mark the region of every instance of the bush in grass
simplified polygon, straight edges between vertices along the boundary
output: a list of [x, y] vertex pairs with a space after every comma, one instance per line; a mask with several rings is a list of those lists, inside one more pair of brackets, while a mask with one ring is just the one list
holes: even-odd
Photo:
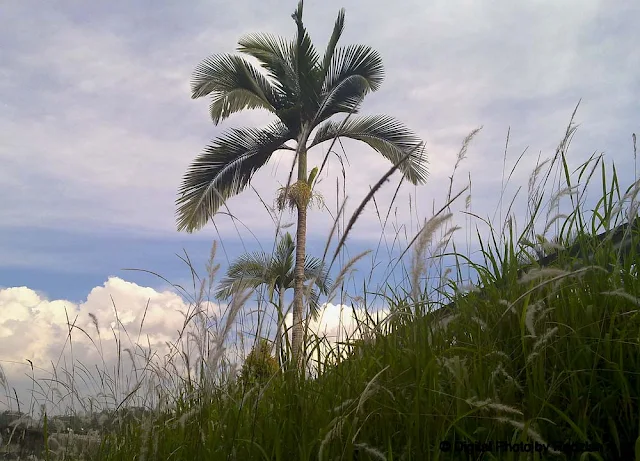
[[279, 371], [279, 366], [276, 358], [271, 353], [271, 347], [269, 343], [266, 339], [262, 339], [255, 344], [252, 350], [246, 358], [242, 368], [240, 378], [241, 382], [244, 386], [251, 387], [258, 385], [263, 385], [275, 374]]

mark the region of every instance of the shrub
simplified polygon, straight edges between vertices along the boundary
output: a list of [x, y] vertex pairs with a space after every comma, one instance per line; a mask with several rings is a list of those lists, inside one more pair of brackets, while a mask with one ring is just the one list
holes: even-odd
[[246, 358], [241, 371], [240, 379], [243, 385], [247, 387], [252, 387], [256, 385], [262, 386], [275, 374], [279, 372], [279, 367], [277, 359], [271, 353], [271, 347], [269, 343], [266, 339], [262, 339], [254, 345], [252, 350]]

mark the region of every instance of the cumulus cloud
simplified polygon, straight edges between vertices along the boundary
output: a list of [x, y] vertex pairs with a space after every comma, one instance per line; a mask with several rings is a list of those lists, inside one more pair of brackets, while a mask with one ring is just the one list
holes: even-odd
[[[116, 392], [112, 397], [117, 404], [136, 384], [136, 376], [154, 370], [149, 361], [158, 367], [167, 366], [172, 356], [177, 368], [169, 371], [180, 372], [180, 357], [175, 357], [176, 349], [190, 353], [192, 360], [197, 359], [199, 351], [196, 345], [188, 342], [185, 333], [182, 341], [177, 341], [185, 323], [185, 318], [194, 312], [193, 307], [177, 294], [170, 291], [160, 291], [128, 282], [117, 277], [110, 277], [103, 285], [92, 289], [84, 302], [77, 304], [64, 300], [48, 300], [46, 296], [26, 287], [0, 289], [0, 348], [3, 352], [2, 365], [9, 385], [16, 388], [23, 409], [30, 400], [29, 390], [34, 386], [30, 381], [31, 371], [29, 361], [33, 364], [35, 380], [49, 378], [55, 370], [58, 379], [65, 381], [65, 372], [75, 373], [76, 384], [87, 392]], [[210, 320], [221, 314], [217, 306], [204, 302], [199, 304]], [[112, 388], [100, 388], [100, 374], [96, 372], [96, 366], [114, 381]], [[51, 399], [53, 394], [44, 395], [48, 390], [35, 385], [36, 397], [42, 400]], [[5, 389], [5, 399], [0, 403], [6, 405], [13, 395], [10, 389]], [[118, 384], [117, 375], [121, 373], [123, 381]], [[118, 393], [116, 387], [124, 385]], [[195, 331], [190, 325], [186, 330]]]
[[[78, 397], [86, 406], [91, 397], [96, 404], [107, 407], [117, 405], [138, 383], [157, 384], [165, 378], [176, 384], [178, 376], [170, 376], [176, 373], [186, 376], [184, 360], [175, 351], [185, 351], [189, 356], [193, 374], [195, 360], [213, 352], [218, 326], [223, 326], [227, 310], [202, 300], [199, 304], [206, 314], [206, 319], [198, 324], [197, 319], [184, 329], [185, 318], [194, 312], [194, 306], [173, 291], [163, 291], [129, 282], [117, 277], [109, 277], [105, 283], [90, 290], [84, 302], [76, 303], [60, 299], [53, 300], [27, 287], [0, 288], [0, 350], [4, 351], [0, 362], [7, 384], [3, 386], [0, 407], [17, 407], [13, 393], [15, 387], [22, 409], [31, 405], [56, 403], [49, 411], [64, 411]], [[362, 307], [351, 308], [345, 305], [328, 303], [321, 306], [318, 318], [309, 322], [309, 332], [320, 342], [315, 345], [321, 356], [333, 360], [337, 354], [345, 356], [348, 349], [339, 343], [360, 339], [374, 327]], [[250, 344], [240, 344], [243, 335], [233, 328], [224, 345], [229, 350], [248, 352]], [[245, 333], [252, 328], [250, 308], [246, 308], [241, 322]], [[373, 313], [374, 323], [382, 321], [390, 313], [385, 308]], [[293, 322], [290, 313], [284, 321], [289, 328]], [[61, 397], [69, 392], [75, 392], [74, 397]], [[141, 390], [136, 397], [142, 399], [145, 393]], [[237, 362], [237, 355], [228, 357]]]
[[[193, 307], [176, 293], [138, 285], [116, 277], [110, 277], [102, 286], [94, 287], [83, 302], [77, 304], [66, 300], [53, 300], [27, 287], [0, 288], [0, 350], [4, 351], [0, 363], [6, 379], [0, 406], [17, 408], [13, 388], [18, 394], [21, 408], [27, 408], [33, 402], [50, 404], [56, 401], [53, 411], [65, 411], [64, 405], [72, 405], [71, 397], [59, 399], [74, 386], [76, 395], [86, 403], [90, 397], [103, 406], [116, 405], [139, 383], [146, 373], [158, 382], [161, 378], [153, 371], [164, 368], [167, 373], [186, 373], [183, 359], [174, 352], [179, 350], [188, 352], [192, 366], [202, 350], [194, 335], [201, 335], [200, 341], [208, 341], [203, 336], [204, 329], [215, 330], [214, 322], [220, 323], [226, 312], [218, 306], [203, 302], [199, 304], [207, 313], [207, 322], [187, 327], [180, 341], [179, 334], [183, 329], [186, 316], [193, 312]], [[309, 332], [321, 342], [315, 346], [322, 356], [334, 359], [336, 354], [346, 355], [347, 349], [338, 343], [360, 339], [374, 327], [363, 308], [329, 303], [322, 305], [318, 318], [309, 322]], [[390, 313], [385, 309], [381, 309], [372, 315], [378, 323]], [[290, 328], [292, 320], [290, 313], [284, 323]], [[108, 398], [98, 398], [99, 394], [111, 392]], [[237, 341], [241, 335], [231, 334], [232, 340]], [[214, 341], [211, 337], [205, 347], [211, 347]], [[242, 328], [253, 328], [245, 323]], [[99, 384], [105, 378], [108, 384]], [[60, 381], [57, 386], [51, 379]]]
[[[346, 345], [362, 339], [369, 338], [376, 326], [383, 327], [384, 323], [390, 312], [387, 308], [379, 309], [374, 312], [368, 311], [363, 307], [353, 307], [342, 304], [324, 303], [320, 308], [317, 319], [309, 319], [308, 328], [309, 339], [308, 352], [312, 354], [312, 364], [316, 359], [322, 363], [335, 361], [339, 357], [345, 358], [351, 349]], [[285, 318], [285, 324], [290, 332], [293, 324], [292, 314], [288, 313]], [[384, 331], [379, 328], [378, 332]]]

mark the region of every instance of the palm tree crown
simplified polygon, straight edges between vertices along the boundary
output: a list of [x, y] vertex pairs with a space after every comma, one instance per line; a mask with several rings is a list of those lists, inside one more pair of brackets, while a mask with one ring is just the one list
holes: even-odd
[[[284, 306], [284, 295], [287, 290], [294, 287], [295, 278], [294, 269], [294, 255], [295, 247], [291, 234], [287, 233], [281, 238], [274, 255], [270, 256], [263, 252], [249, 253], [241, 255], [236, 261], [229, 266], [226, 277], [221, 282], [215, 295], [219, 299], [228, 299], [235, 293], [241, 292], [249, 288], [254, 289], [262, 285], [267, 285], [269, 301], [277, 310], [277, 323], [275, 344], [276, 354], [279, 361], [283, 358], [284, 349], [282, 341], [284, 326], [285, 311]], [[305, 280], [310, 282], [310, 291], [307, 297], [311, 316], [315, 318], [319, 311], [319, 293], [312, 286], [317, 287], [321, 293], [326, 295], [332, 282], [325, 268], [325, 264], [318, 258], [305, 256], [304, 275]], [[274, 303], [274, 292], [278, 295], [278, 302]]]
[[[351, 118], [342, 124], [327, 120], [334, 115], [357, 113], [362, 99], [368, 92], [378, 90], [383, 80], [384, 71], [380, 55], [368, 46], [362, 45], [337, 46], [344, 27], [344, 10], [340, 10], [326, 50], [320, 57], [302, 23], [302, 0], [293, 16], [297, 29], [296, 36], [291, 40], [264, 33], [249, 34], [239, 40], [239, 55], [221, 54], [208, 57], [197, 66], [192, 76], [192, 99], [211, 95], [210, 113], [214, 124], [218, 124], [234, 113], [247, 109], [262, 108], [274, 114], [277, 119], [265, 128], [237, 128], [226, 131], [205, 148], [190, 166], [184, 177], [177, 201], [177, 230], [193, 231], [202, 228], [227, 199], [241, 192], [249, 183], [254, 173], [266, 164], [275, 151], [283, 149], [296, 152], [296, 148], [286, 145], [290, 140], [305, 144], [305, 150], [339, 136], [363, 141], [395, 164], [409, 152], [409, 158], [399, 168], [412, 184], [424, 183], [427, 175], [426, 163], [418, 148], [421, 140], [402, 124], [391, 117], [383, 115]], [[260, 65], [250, 63], [246, 56], [254, 57]], [[298, 159], [306, 171], [306, 156]]]
[[[228, 299], [234, 294], [249, 288], [254, 289], [262, 285], [267, 285], [269, 301], [273, 302], [273, 296], [276, 292], [280, 297], [287, 290], [293, 288], [294, 282], [294, 256], [295, 246], [291, 235], [287, 232], [280, 240], [273, 256], [263, 252], [246, 253], [242, 255], [228, 267], [226, 277], [221, 281], [215, 294], [216, 299]], [[324, 264], [319, 258], [307, 256], [305, 262], [305, 280], [316, 286], [321, 294], [326, 295], [332, 282]], [[310, 293], [309, 297], [311, 314], [313, 316], [317, 315], [319, 292], [310, 286]]]

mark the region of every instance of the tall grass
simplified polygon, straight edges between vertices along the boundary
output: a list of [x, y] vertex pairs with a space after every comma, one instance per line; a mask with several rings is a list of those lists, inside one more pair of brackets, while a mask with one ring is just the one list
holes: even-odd
[[[625, 190], [620, 187], [615, 166], [608, 171], [602, 157], [593, 157], [572, 171], [566, 154], [576, 129], [571, 123], [553, 158], [539, 162], [529, 178], [526, 213], [515, 213], [513, 198], [497, 224], [473, 213], [469, 185], [455, 195], [451, 187], [443, 202], [412, 236], [398, 226], [390, 244], [386, 229], [394, 202], [384, 214], [373, 199], [382, 230], [379, 246], [372, 254], [372, 269], [383, 243], [387, 250], [387, 277], [381, 287], [366, 287], [349, 301], [354, 312], [365, 312], [351, 337], [336, 344], [311, 333], [306, 345], [310, 374], [305, 378], [284, 368], [251, 388], [241, 383], [226, 350], [229, 336], [251, 293], [237, 293], [220, 319], [211, 315], [208, 293], [215, 282], [215, 245], [206, 275], [200, 278], [192, 267], [194, 295], [174, 354], [158, 365], [148, 352], [138, 354], [144, 365], [125, 403], [139, 397], [145, 378], [156, 384], [152, 411], [140, 419], [124, 419], [103, 434], [101, 446], [87, 457], [96, 460], [191, 460], [195, 459], [280, 460], [348, 460], [527, 459], [640, 459], [640, 313], [640, 288], [636, 263], [640, 239], [638, 226], [628, 226], [621, 237], [598, 239], [594, 236], [637, 218], [639, 178]], [[361, 254], [342, 264], [331, 297], [339, 291], [343, 302], [350, 269], [366, 255]], [[462, 239], [467, 253], [458, 251], [456, 213], [475, 226], [475, 243], [470, 232]], [[341, 204], [334, 213], [340, 247], [353, 229], [353, 220], [340, 232]], [[464, 140], [450, 181], [466, 154], [476, 130]], [[587, 202], [587, 192], [597, 185], [599, 200]], [[380, 299], [388, 306], [383, 315], [375, 315]], [[452, 207], [464, 195], [465, 204], [458, 214]], [[549, 265], [539, 265], [535, 261], [554, 253]], [[512, 169], [502, 187], [502, 195], [513, 174]], [[578, 252], [559, 251], [574, 244]], [[51, 449], [46, 455], [51, 460], [57, 455]], [[401, 280], [391, 281], [400, 269]]]

